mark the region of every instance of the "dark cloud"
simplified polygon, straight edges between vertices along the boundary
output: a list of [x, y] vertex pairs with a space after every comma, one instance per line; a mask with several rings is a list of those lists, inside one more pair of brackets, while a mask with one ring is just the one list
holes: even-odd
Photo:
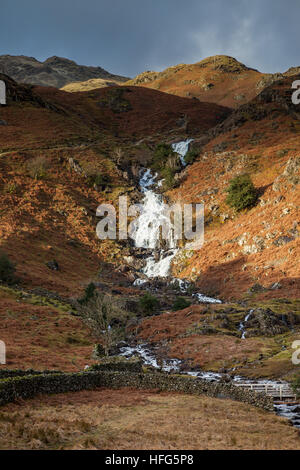
[[248, 65], [266, 72], [284, 71], [291, 66], [299, 66], [300, 27], [300, 0], [186, 0], [85, 0], [1, 0], [0, 54], [25, 55], [33, 56], [41, 60], [53, 55], [59, 55], [73, 59], [82, 64], [91, 65], [99, 65], [115, 73], [132, 76], [145, 70], [160, 70], [168, 66], [183, 62], [188, 63], [196, 62], [210, 55], [225, 54], [233, 56]]

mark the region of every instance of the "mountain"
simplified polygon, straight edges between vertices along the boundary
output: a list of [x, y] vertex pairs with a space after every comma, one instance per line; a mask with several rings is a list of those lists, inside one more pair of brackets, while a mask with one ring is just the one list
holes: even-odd
[[51, 86], [60, 88], [70, 83], [86, 81], [92, 79], [98, 79], [111, 80], [121, 82], [128, 80], [128, 78], [112, 74], [100, 67], [87, 66], [79, 65], [74, 61], [68, 59], [55, 56], [49, 58], [41, 62], [32, 57], [20, 56], [2, 55], [0, 58], [0, 72], [9, 76], [18, 82], [23, 83], [46, 86]]
[[[126, 83], [129, 85], [137, 85], [155, 89], [172, 94], [191, 98], [195, 97], [203, 101], [216, 103], [227, 107], [236, 108], [248, 102], [256, 96], [267, 86], [284, 77], [285, 74], [267, 74], [246, 66], [232, 57], [221, 55], [216, 55], [205, 59], [194, 64], [181, 64], [174, 66], [168, 68], [162, 72], [156, 72], [150, 71], [142, 73]], [[299, 68], [295, 67], [286, 72], [286, 75], [293, 75], [299, 72]]]
[[[281, 377], [294, 372], [295, 368], [291, 361], [292, 344], [299, 334], [299, 200], [300, 108], [291, 101], [291, 83], [300, 77], [292, 73], [264, 87], [259, 94], [235, 110], [217, 104], [179, 96], [146, 87], [123, 85], [70, 93], [56, 88], [19, 84], [6, 75], [0, 75], [7, 85], [7, 106], [0, 107], [0, 229], [1, 249], [16, 266], [17, 287], [0, 284], [1, 337], [8, 346], [10, 366], [75, 370], [90, 362], [93, 340], [80, 325], [80, 320], [72, 310], [73, 300], [82, 296], [87, 285], [93, 281], [101, 291], [116, 295], [116, 302], [125, 302], [121, 324], [129, 338], [161, 344], [165, 355], [186, 360], [190, 365], [216, 371], [224, 368], [246, 376]], [[96, 210], [100, 203], [118, 204], [119, 196], [127, 195], [132, 203], [142, 200], [138, 182], [140, 169], [151, 166], [162, 144], [170, 144], [193, 137], [189, 164], [183, 170], [169, 155], [160, 162], [177, 172], [171, 187], [164, 195], [168, 202], [205, 203], [205, 244], [200, 250], [190, 253], [182, 250], [174, 260], [171, 273], [174, 277], [191, 280], [196, 291], [223, 300], [222, 304], [198, 306], [192, 295], [170, 292], [170, 279], [153, 280], [147, 288], [160, 300], [160, 311], [145, 318], [139, 302], [147, 286], [133, 287], [133, 281], [140, 276], [144, 253], [133, 249], [126, 241], [100, 240], [95, 236]], [[250, 175], [259, 197], [255, 205], [237, 213], [226, 204], [226, 191], [232, 178], [246, 172]], [[169, 314], [177, 295], [185, 295], [192, 303], [191, 307]], [[247, 325], [247, 336], [242, 341], [240, 326], [252, 308], [256, 313]], [[30, 341], [37, 317], [43, 326]]]
[[[200, 136], [195, 135], [190, 147], [194, 161], [179, 174], [180, 184], [166, 193], [167, 200], [178, 203], [203, 203], [205, 212], [204, 244], [201, 249], [190, 252], [183, 252], [173, 261], [173, 276], [194, 282], [197, 292], [223, 300], [224, 304], [191, 306], [184, 309], [146, 318], [139, 326], [139, 338], [146, 343], [155, 344], [156, 350], [164, 352], [167, 344], [168, 357], [178, 358], [203, 370], [222, 372], [226, 371], [248, 377], [282, 377], [291, 378], [297, 370], [291, 359], [293, 353], [292, 344], [299, 337], [300, 315], [300, 287], [299, 268], [300, 246], [299, 206], [300, 200], [300, 106], [292, 103], [292, 81], [300, 79], [300, 75], [291, 75], [273, 83], [248, 103], [236, 110], [218, 125]], [[259, 197], [254, 205], [239, 212], [229, 207], [225, 200], [231, 179], [243, 173], [249, 174]], [[241, 339], [240, 328], [245, 328], [245, 339]]]
[[[3, 190], [0, 199], [0, 206], [5, 208], [5, 217], [1, 219], [2, 247], [14, 258], [19, 270], [27, 272], [26, 277], [32, 285], [40, 282], [42, 276], [44, 287], [54, 287], [53, 275], [47, 266], [25, 252], [27, 243], [38, 248], [40, 241], [34, 234], [36, 229], [52, 248], [59, 263], [66, 265], [55, 280], [55, 289], [68, 291], [69, 275], [81, 278], [86, 275], [79, 266], [74, 270], [65, 258], [72, 260], [74, 247], [68, 245], [68, 238], [81, 239], [78, 254], [91, 251], [84, 265], [89, 266], [89, 259], [93, 258], [92, 267], [98, 258], [97, 253], [101, 244], [94, 236], [94, 226], [89, 223], [89, 216], [83, 216], [83, 225], [76, 228], [72, 236], [67, 234], [64, 227], [69, 211], [73, 212], [73, 223], [84, 212], [95, 214], [98, 200], [112, 196], [88, 187], [89, 177], [84, 175], [102, 173], [112, 179], [115, 195], [133, 184], [123, 177], [122, 170], [131, 173], [132, 163], [140, 166], [152, 158], [152, 149], [163, 140], [165, 135], [175, 139], [186, 133], [186, 126], [192, 134], [213, 127], [229, 114], [230, 110], [220, 106], [179, 97], [140, 87], [112, 87], [77, 93], [69, 93], [50, 87], [33, 87], [23, 84], [18, 84], [10, 78], [0, 74], [0, 78], [6, 82], [7, 92], [7, 106], [0, 109], [1, 174], [0, 183]], [[47, 176], [39, 180], [32, 179], [26, 166], [40, 155], [43, 160]], [[16, 205], [20, 208], [28, 190], [31, 194], [31, 202], [22, 207], [24, 217], [17, 234], [6, 229], [13, 223]], [[50, 231], [45, 227], [54, 226], [57, 212], [55, 206], [66, 215], [58, 215], [62, 225]], [[116, 166], [115, 149], [122, 148], [121, 171]], [[31, 228], [21, 229], [31, 217]], [[15, 185], [11, 193], [4, 190], [11, 185]], [[77, 160], [78, 164], [69, 163], [69, 159]], [[62, 203], [55, 202], [57, 195]], [[60, 261], [59, 251], [65, 260]], [[35, 228], [34, 219], [39, 220]], [[12, 247], [20, 244], [18, 250]], [[43, 194], [41, 202], [39, 194]], [[64, 246], [63, 253], [60, 247]]]
[[[25, 296], [19, 304], [14, 293], [0, 283], [0, 319], [9, 327], [0, 335], [7, 345], [10, 364], [16, 365], [22, 363], [22, 367], [60, 367], [71, 371], [90, 362], [92, 339], [88, 339], [86, 330], [79, 326], [80, 321], [66, 313], [60, 302], [64, 299], [78, 298], [87, 284], [101, 273], [101, 282], [107, 289], [116, 288], [123, 296], [136, 296], [129, 278], [116, 270], [129, 250], [113, 241], [100, 241], [94, 232], [97, 224], [96, 210], [99, 204], [105, 202], [117, 203], [119, 195], [126, 194], [134, 200], [138, 199], [136, 180], [140, 168], [151, 161], [154, 147], [167, 137], [180, 140], [187, 130], [199, 133], [201, 129], [208, 130], [230, 114], [230, 110], [221, 106], [174, 96], [141, 87], [111, 87], [84, 92], [70, 93], [54, 88], [19, 84], [5, 74], [0, 74], [0, 80], [5, 80], [7, 92], [7, 106], [0, 107], [0, 256], [4, 251], [16, 265], [16, 274], [23, 292], [32, 291], [37, 304], [33, 305]], [[41, 316], [45, 325], [43, 336], [45, 346], [34, 359], [32, 352], [35, 347], [29, 339], [30, 330], [23, 331], [21, 343], [15, 340], [22, 322], [27, 320], [27, 314], [13, 321], [7, 317], [7, 311], [23, 307], [28, 314]], [[57, 339], [53, 348], [47, 342], [47, 337], [53, 334]], [[76, 367], [72, 361], [76, 357]]]
[[[69, 157], [84, 165], [96, 167], [103, 159], [106, 170], [113, 176], [116, 162], [113, 151], [120, 149], [122, 170], [130, 174], [132, 164], [143, 165], [151, 161], [156, 143], [171, 143], [191, 136], [194, 140], [190, 147], [196, 155], [196, 161], [184, 170], [179, 185], [167, 194], [171, 199], [205, 203], [207, 219], [205, 257], [202, 250], [196, 252], [186, 267], [178, 265], [175, 269], [178, 276], [195, 278], [201, 290], [218, 292], [223, 298], [237, 297], [244, 294], [257, 281], [266, 287], [276, 282], [280, 282], [291, 296], [299, 295], [296, 267], [292, 261], [296, 250], [298, 228], [294, 223], [297, 219], [297, 188], [299, 144], [299, 109], [291, 101], [291, 84], [298, 76], [285, 77], [269, 86], [255, 98], [232, 113], [229, 109], [210, 103], [202, 103], [197, 100], [179, 97], [143, 87], [131, 86], [114, 86], [86, 92], [68, 93], [54, 88], [34, 87], [18, 84], [8, 77], [0, 74], [7, 86], [8, 106], [0, 108], [0, 126], [2, 178], [3, 186], [10, 184], [11, 178], [19, 179], [21, 188], [32, 180], [20, 171], [27, 161], [40, 153], [57, 172], [62, 159], [62, 176]], [[240, 172], [249, 172], [260, 195], [259, 203], [249, 211], [236, 214], [225, 204], [226, 190], [230, 179]], [[13, 218], [16, 207], [23, 207], [21, 193], [5, 194], [3, 205]], [[19, 266], [22, 250], [14, 250], [16, 234], [7, 248]], [[117, 170], [115, 184], [119, 187], [134, 183], [127, 180]], [[281, 290], [262, 290], [262, 296], [281, 296]], [[64, 186], [70, 184], [67, 171]], [[46, 269], [42, 281], [47, 283]], [[281, 264], [275, 261], [276, 257], [282, 258]], [[43, 181], [36, 186], [44, 185], [48, 181]]]

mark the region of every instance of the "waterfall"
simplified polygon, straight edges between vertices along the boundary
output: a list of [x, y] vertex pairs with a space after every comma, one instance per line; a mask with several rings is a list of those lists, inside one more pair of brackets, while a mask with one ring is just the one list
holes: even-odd
[[162, 258], [163, 252], [160, 256], [160, 257], [159, 261], [156, 261], [154, 257], [149, 257], [146, 262], [146, 265], [143, 272], [146, 276], [150, 278], [159, 277], [164, 277], [168, 276], [169, 273], [172, 260], [177, 252], [177, 250], [172, 250], [170, 254]]
[[241, 322], [239, 326], [239, 329], [242, 333], [242, 337], [240, 338], [245, 339], [246, 337], [246, 324], [248, 321], [253, 312], [253, 309], [251, 309], [247, 315], [245, 317], [243, 321], [244, 322]]
[[175, 248], [175, 243], [173, 237], [173, 233], [171, 229], [170, 224], [165, 205], [160, 194], [156, 194], [153, 190], [147, 188], [154, 183], [156, 176], [152, 177], [150, 170], [146, 170], [142, 176], [140, 181], [140, 185], [144, 196], [141, 206], [141, 212], [134, 224], [134, 230], [131, 236], [134, 239], [136, 247], [140, 247], [152, 249], [159, 248], [160, 242], [160, 232], [163, 227], [167, 235], [166, 240], [167, 248]]
[[[132, 235], [136, 247], [142, 247], [150, 249], [160, 249], [159, 260], [154, 255], [147, 258], [143, 272], [148, 278], [161, 277], [165, 277], [169, 275], [172, 260], [177, 252], [173, 231], [166, 211], [167, 207], [164, 203], [161, 195], [156, 193], [153, 188], [161, 184], [157, 179], [157, 174], [152, 175], [150, 168], [142, 172], [139, 184], [144, 197], [141, 206], [141, 212], [134, 224], [134, 229]], [[194, 139], [189, 139], [176, 143], [172, 145], [173, 150], [180, 155], [182, 164], [185, 165], [184, 157], [188, 150], [190, 142]], [[160, 238], [162, 229], [164, 232], [164, 250], [160, 248]]]
[[189, 144], [194, 140], [192, 139], [188, 139], [185, 141], [181, 141], [177, 143], [172, 144], [172, 148], [175, 153], [179, 154], [181, 162], [183, 166], [186, 166], [185, 158], [184, 158], [189, 148]]
[[[161, 186], [161, 181], [157, 181], [157, 174], [153, 175], [150, 169], [146, 169], [141, 172], [139, 184], [144, 197], [140, 206], [140, 214], [134, 222], [131, 236], [137, 248], [145, 248], [157, 251], [147, 258], [143, 270], [143, 274], [149, 278], [162, 277], [167, 277], [170, 273], [171, 264], [178, 251], [171, 223], [168, 214], [167, 206], [163, 201], [162, 195], [155, 192], [155, 187]], [[189, 144], [194, 139], [188, 139], [172, 145], [173, 150], [180, 155], [182, 164], [185, 165], [184, 158], [189, 148]], [[209, 303], [221, 303], [220, 300], [208, 297], [198, 293], [194, 295], [198, 302]], [[178, 282], [181, 291], [184, 292], [189, 288], [189, 282], [180, 280], [174, 279], [170, 282]], [[144, 279], [137, 279], [133, 282], [135, 286], [141, 286], [147, 281]], [[162, 230], [164, 234], [163, 238], [164, 242], [163, 249], [161, 246], [161, 234]]]
[[[168, 276], [170, 270], [171, 262], [177, 251], [174, 236], [168, 215], [167, 207], [164, 203], [161, 195], [154, 192], [153, 186], [159, 186], [161, 182], [156, 182], [157, 175], [152, 175], [151, 171], [148, 169], [142, 172], [139, 184], [144, 196], [141, 206], [141, 211], [139, 216], [134, 223], [134, 229], [131, 235], [135, 243], [135, 247], [141, 247], [154, 250], [159, 250], [159, 257], [152, 255], [147, 258], [143, 272], [148, 278], [160, 277], [164, 277]], [[164, 249], [160, 249], [161, 239], [161, 235], [162, 229], [164, 232]], [[140, 284], [137, 281], [135, 285]]]

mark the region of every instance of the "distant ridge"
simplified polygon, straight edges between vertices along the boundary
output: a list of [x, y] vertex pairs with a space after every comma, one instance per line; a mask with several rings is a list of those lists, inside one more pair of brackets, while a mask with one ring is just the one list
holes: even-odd
[[32, 57], [20, 56], [2, 55], [0, 58], [0, 72], [9, 76], [18, 82], [23, 83], [36, 85], [49, 86], [60, 88], [70, 83], [86, 81], [92, 79], [98, 79], [111, 80], [119, 82], [125, 82], [129, 78], [112, 74], [100, 67], [87, 66], [79, 65], [74, 61], [68, 59], [55, 56], [48, 58], [43, 63]]
[[184, 97], [197, 98], [202, 101], [211, 102], [231, 108], [237, 108], [247, 103], [257, 96], [263, 89], [275, 82], [282, 79], [286, 76], [290, 76], [299, 73], [299, 67], [290, 68], [286, 73], [262, 73], [255, 69], [248, 67], [234, 58], [226, 55], [216, 55], [204, 59], [199, 62], [192, 64], [179, 64], [168, 68], [161, 72], [147, 71], [140, 74], [125, 84], [127, 85], [142, 86], [159, 90], [171, 94]]

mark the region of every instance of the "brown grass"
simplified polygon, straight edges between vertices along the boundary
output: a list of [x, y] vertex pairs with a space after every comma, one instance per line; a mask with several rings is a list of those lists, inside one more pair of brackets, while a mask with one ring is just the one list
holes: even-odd
[[43, 300], [36, 297], [28, 301], [20, 299], [0, 288], [0, 338], [6, 343], [7, 353], [7, 364], [0, 367], [11, 369], [15, 368], [51, 369], [71, 371], [82, 370], [85, 365], [92, 363], [91, 358], [93, 343], [87, 330], [80, 319], [70, 315], [67, 308], [62, 306], [57, 308], [53, 305], [42, 305]]
[[[206, 221], [204, 246], [183, 263], [176, 265], [174, 271], [176, 277], [191, 278], [197, 281], [199, 291], [228, 300], [244, 297], [250, 287], [257, 282], [268, 288], [275, 282], [280, 282], [283, 290], [270, 290], [256, 296], [262, 299], [281, 297], [299, 298], [300, 294], [299, 264], [300, 246], [299, 237], [281, 246], [274, 245], [274, 241], [280, 236], [289, 235], [299, 219], [299, 187], [286, 181], [277, 192], [273, 190], [273, 184], [284, 171], [288, 160], [299, 155], [299, 125], [291, 116], [287, 116], [278, 105], [276, 123], [272, 117], [272, 110], [266, 102], [262, 107], [268, 114], [266, 118], [258, 121], [247, 118], [246, 122], [235, 130], [229, 129], [210, 141], [201, 151], [194, 164], [188, 167], [181, 185], [168, 193], [173, 201], [184, 203], [204, 203]], [[225, 204], [226, 192], [231, 178], [243, 172], [249, 172], [259, 195], [259, 201], [255, 207], [236, 213]], [[261, 237], [264, 241], [264, 247], [255, 247], [256, 239]], [[216, 145], [227, 144], [226, 151], [216, 151]], [[286, 81], [282, 91], [287, 93], [291, 81]], [[257, 251], [247, 251], [246, 246], [253, 246]], [[259, 100], [251, 103], [259, 109]], [[218, 207], [217, 212], [213, 212], [211, 207]], [[228, 220], [223, 221], [223, 215], [228, 215]], [[245, 241], [237, 241], [244, 235]], [[295, 176], [299, 179], [299, 169]], [[272, 128], [272, 119], [276, 125]], [[256, 140], [255, 135], [261, 136]], [[275, 86], [274, 91], [278, 92]]]
[[[182, 64], [168, 68], [160, 73], [145, 72], [126, 83], [160, 90], [167, 93], [190, 98], [196, 97], [202, 101], [217, 103], [234, 108], [236, 108], [254, 98], [262, 89], [256, 86], [267, 75], [251, 69], [248, 69], [242, 64], [237, 61], [226, 56], [215, 56], [204, 59], [200, 62], [193, 64]], [[222, 66], [229, 67], [227, 70], [223, 70], [218, 67]], [[207, 85], [214, 86], [208, 88]], [[148, 80], [143, 81], [144, 77]]]
[[[292, 343], [299, 338], [299, 328], [296, 326], [294, 331], [287, 332], [279, 335], [269, 336], [264, 335], [248, 337], [242, 340], [236, 335], [238, 326], [250, 308], [268, 308], [283, 315], [293, 311], [296, 316], [300, 314], [298, 301], [288, 303], [272, 300], [249, 303], [245, 309], [237, 304], [229, 304], [211, 305], [208, 310], [206, 306], [194, 305], [180, 311], [145, 318], [140, 324], [138, 330], [138, 335], [144, 342], [160, 344], [160, 354], [173, 358], [178, 358], [195, 367], [210, 371], [217, 371], [221, 368], [239, 368], [237, 373], [250, 377], [284, 377], [288, 380], [296, 371], [291, 359], [293, 352]], [[230, 321], [226, 327], [222, 325], [222, 319], [218, 318], [222, 313], [230, 308], [234, 309], [232, 313], [227, 313], [226, 318]], [[207, 327], [213, 328], [214, 333], [204, 332]]]
[[269, 449], [300, 449], [299, 432], [290, 426], [285, 419], [244, 404], [227, 400], [204, 397], [195, 397], [177, 394], [161, 393], [154, 391], [138, 391], [129, 389], [115, 390], [102, 389], [95, 391], [72, 393], [38, 398], [16, 405], [10, 404], [0, 410], [0, 449], [179, 449]]

